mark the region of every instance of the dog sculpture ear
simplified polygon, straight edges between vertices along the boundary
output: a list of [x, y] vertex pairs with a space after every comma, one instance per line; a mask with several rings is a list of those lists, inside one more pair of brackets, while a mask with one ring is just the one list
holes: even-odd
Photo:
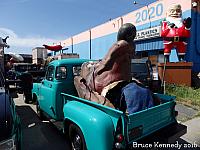
[[129, 23], [125, 23], [127, 24], [122, 25], [118, 32], [117, 39], [117, 41], [122, 40], [124, 40], [128, 42], [133, 42], [134, 39], [136, 35], [136, 28], [133, 24]]

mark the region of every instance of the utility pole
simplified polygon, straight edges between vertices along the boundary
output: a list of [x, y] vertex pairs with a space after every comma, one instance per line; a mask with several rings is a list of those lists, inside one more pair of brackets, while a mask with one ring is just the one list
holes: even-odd
[[[4, 73], [4, 50], [5, 48], [9, 48], [9, 45], [7, 45], [7, 43], [4, 41], [5, 39], [3, 39], [0, 37], [0, 70], [2, 70], [2, 72]], [[8, 39], [6, 38], [6, 39]]]
[[3, 73], [4, 71], [4, 46], [2, 45], [0, 45], [0, 68], [1, 66], [0, 71], [1, 69]]

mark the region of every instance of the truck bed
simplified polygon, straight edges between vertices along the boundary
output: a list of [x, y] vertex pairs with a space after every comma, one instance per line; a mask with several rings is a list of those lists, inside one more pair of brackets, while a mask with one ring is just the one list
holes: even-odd
[[157, 131], [171, 124], [176, 123], [175, 112], [174, 107], [175, 109], [175, 97], [164, 95], [159, 94], [158, 97], [160, 97], [162, 101], [162, 103], [161, 104], [148, 109], [143, 110], [132, 114], [127, 116], [127, 139], [129, 143], [136, 141], [151, 134], [152, 133]]
[[114, 122], [116, 123], [117, 120], [122, 116], [124, 120], [125, 124], [124, 131], [128, 143], [133, 143], [131, 142], [136, 141], [145, 137], [171, 124], [172, 124], [176, 123], [175, 112], [175, 97], [161, 94], [155, 94], [161, 99], [162, 103], [161, 104], [148, 109], [143, 110], [132, 114], [131, 115], [124, 113], [121, 111], [90, 101], [74, 96], [64, 93], [62, 93], [65, 102], [63, 103], [66, 103], [66, 101], [73, 100], [78, 101], [84, 103], [101, 110], [110, 115]]

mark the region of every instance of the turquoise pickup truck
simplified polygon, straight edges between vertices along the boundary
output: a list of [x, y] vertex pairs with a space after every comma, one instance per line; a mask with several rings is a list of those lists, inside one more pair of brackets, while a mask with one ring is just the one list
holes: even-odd
[[91, 150], [103, 150], [122, 149], [133, 148], [133, 142], [139, 142], [149, 138], [153, 139], [153, 136], [162, 141], [169, 142], [176, 139], [185, 134], [187, 129], [186, 126], [177, 123], [176, 117], [177, 113], [175, 110], [175, 97], [159, 94], [156, 95], [161, 99], [162, 103], [154, 107], [131, 114], [130, 115], [121, 111], [81, 98], [79, 98], [74, 85], [74, 76], [79, 75], [82, 63], [90, 60], [70, 58], [70, 59], [56, 60], [50, 63], [47, 68], [44, 80], [40, 83], [34, 83], [32, 93], [33, 98], [36, 102], [36, 106], [38, 115], [41, 119], [48, 119], [52, 122], [68, 136], [72, 147], [72, 149]]

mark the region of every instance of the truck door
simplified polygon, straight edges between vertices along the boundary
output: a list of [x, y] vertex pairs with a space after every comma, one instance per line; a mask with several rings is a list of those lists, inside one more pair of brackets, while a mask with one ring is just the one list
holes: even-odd
[[54, 84], [53, 84], [55, 79], [54, 78], [55, 67], [53, 66], [49, 66], [47, 69], [46, 75], [44, 80], [42, 81], [40, 94], [41, 94], [40, 97], [40, 103], [41, 109], [53, 118], [55, 117], [55, 111], [53, 107], [54, 103], [53, 104], [55, 97], [55, 93]]
[[55, 90], [56, 94], [56, 101], [54, 107], [56, 114], [56, 119], [59, 120], [63, 119], [64, 114], [63, 113], [63, 108], [64, 102], [61, 95], [62, 92], [67, 93], [68, 93], [68, 92], [71, 88], [72, 87], [68, 84], [69, 80], [70, 79], [68, 79], [70, 75], [69, 72], [69, 68], [66, 64], [65, 66], [58, 66], [56, 67], [55, 78], [54, 84], [56, 91]]

